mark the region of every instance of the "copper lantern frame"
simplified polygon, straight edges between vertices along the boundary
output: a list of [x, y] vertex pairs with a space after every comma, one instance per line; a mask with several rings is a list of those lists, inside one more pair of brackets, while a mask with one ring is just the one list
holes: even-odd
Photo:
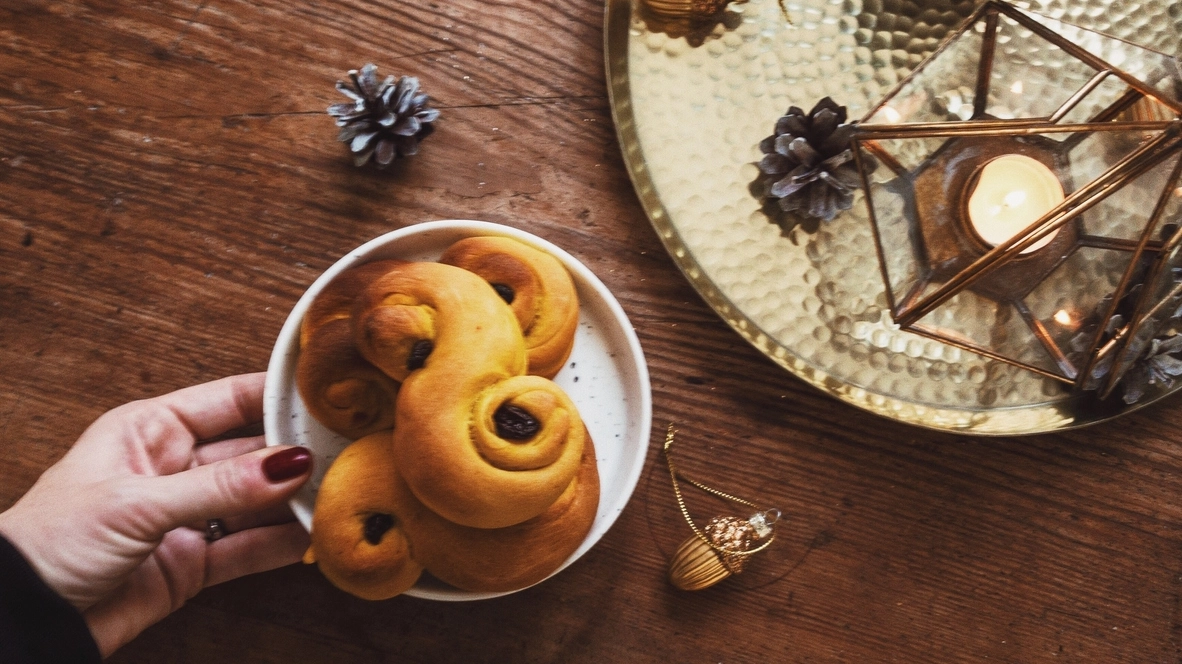
[[[1182, 228], [1156, 239], [1171, 197], [1182, 193], [1182, 90], [1175, 90], [1173, 95], [1108, 62], [1049, 27], [1029, 13], [997, 0], [985, 2], [922, 63], [860, 121], [851, 143], [862, 182], [890, 312], [894, 322], [907, 331], [1023, 368], [1078, 389], [1097, 389], [1107, 397], [1131, 362], [1129, 345], [1139, 328], [1159, 319], [1165, 305], [1182, 301], [1182, 285], [1174, 285], [1167, 295], [1142, 287], [1131, 316], [1115, 332], [1101, 323], [1092, 331], [1084, 352], [1065, 347], [1023, 303], [1022, 298], [1080, 246], [1130, 253], [1130, 258], [1104, 310], [1096, 312], [1099, 321], [1109, 321], [1138, 283], [1157, 283], [1171, 267], [1164, 258], [1177, 254], [1182, 261]], [[1064, 200], [1016, 235], [995, 246], [981, 245], [978, 252], [939, 261], [932, 257], [956, 254], [958, 245], [941, 246], [948, 234], [966, 233], [956, 227], [954, 203], [947, 203], [923, 181], [922, 169], [945, 156], [933, 152], [922, 167], [904, 165], [883, 143], [908, 139], [942, 139], [986, 153], [1000, 143], [1051, 163], [1038, 142], [1056, 134], [1055, 144], [1070, 149], [1097, 132], [1142, 132], [1143, 141], [1097, 176], [1066, 194]], [[1024, 29], [1096, 72], [1088, 81], [1047, 116], [1001, 120], [987, 113], [1000, 21], [1009, 18], [1008, 26]], [[899, 122], [884, 121], [884, 108], [955, 41], [972, 30], [981, 40], [971, 112], [967, 120]], [[1000, 303], [1012, 304], [1054, 362], [1041, 366], [1009, 356], [977, 341], [946, 333], [922, 322], [924, 318], [966, 289]], [[1144, 174], [1159, 168], [1170, 172], [1138, 239], [1106, 237], [1081, 231], [1081, 215]], [[909, 186], [905, 220], [919, 263], [914, 282], [898, 293], [893, 286], [879, 218], [871, 176], [877, 163]], [[1105, 83], [1123, 84], [1128, 89], [1100, 110], [1080, 120], [1066, 121], [1082, 100]], [[1029, 254], [1052, 240], [1062, 246], [1036, 259]], [[1129, 117], [1147, 104], [1159, 110], [1148, 117]], [[1122, 41], [1121, 46], [1169, 57]]]

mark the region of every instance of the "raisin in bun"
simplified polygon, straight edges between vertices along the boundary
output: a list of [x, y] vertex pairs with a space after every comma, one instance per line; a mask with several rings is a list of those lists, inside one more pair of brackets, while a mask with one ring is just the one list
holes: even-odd
[[483, 529], [461, 526], [448, 521], [424, 508], [406, 513], [403, 528], [413, 540], [416, 558], [435, 577], [460, 589], [476, 592], [501, 592], [515, 590], [538, 583], [556, 571], [583, 542], [596, 517], [599, 500], [599, 479], [592, 440], [587, 436], [578, 474], [556, 501], [541, 514], [520, 524], [498, 529]]
[[401, 526], [399, 514], [416, 510], [418, 501], [408, 504], [402, 501], [407, 492], [397, 490], [393, 459], [390, 452], [391, 436], [389, 430], [368, 435], [346, 447], [329, 468], [319, 487], [314, 510], [311, 535], [312, 543], [303, 559], [305, 563], [317, 563], [322, 573], [337, 587], [363, 599], [378, 600], [395, 596], [410, 588], [420, 577], [423, 567], [414, 560], [411, 544]]

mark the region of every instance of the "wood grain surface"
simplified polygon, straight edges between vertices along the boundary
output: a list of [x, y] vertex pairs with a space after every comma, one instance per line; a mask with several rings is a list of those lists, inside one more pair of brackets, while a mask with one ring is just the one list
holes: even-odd
[[[747, 345], [707, 308], [673, 267], [636, 201], [617, 146], [605, 92], [602, 46], [603, 5], [595, 1], [191, 0], [4, 0], [0, 10], [0, 509], [13, 503], [101, 412], [119, 404], [234, 373], [262, 370], [287, 312], [317, 275], [348, 250], [383, 232], [434, 218], [479, 218], [529, 230], [565, 248], [589, 266], [617, 295], [640, 336], [652, 374], [656, 424], [648, 464], [631, 503], [601, 543], [565, 572], [542, 585], [506, 598], [458, 605], [402, 598], [371, 604], [337, 591], [312, 568], [296, 566], [210, 588], [111, 658], [113, 662], [978, 662], [1177, 662], [1182, 658], [1182, 458], [1178, 445], [1182, 408], [1175, 398], [1114, 422], [1080, 431], [1026, 438], [971, 439], [922, 431], [857, 411], [808, 388]], [[689, 532], [676, 511], [657, 449], [670, 419], [683, 430], [682, 463], [687, 473], [780, 507], [787, 517], [778, 542], [743, 574], [703, 593], [678, 593], [664, 579], [667, 557]], [[354, 168], [324, 108], [340, 99], [333, 82], [368, 61], [384, 72], [419, 76], [443, 116], [419, 155], [386, 172]], [[695, 494], [690, 506], [701, 519], [733, 509]]]

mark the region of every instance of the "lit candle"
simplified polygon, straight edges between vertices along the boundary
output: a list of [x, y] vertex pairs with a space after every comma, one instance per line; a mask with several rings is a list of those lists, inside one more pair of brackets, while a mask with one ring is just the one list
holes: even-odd
[[[974, 230], [989, 246], [996, 246], [1014, 237], [1065, 199], [1063, 188], [1055, 174], [1041, 162], [1023, 155], [1009, 154], [990, 160], [980, 171], [978, 180], [968, 200], [968, 218]], [[1033, 252], [1049, 244], [1058, 232], [1057, 230], [1023, 250], [1022, 254]]]

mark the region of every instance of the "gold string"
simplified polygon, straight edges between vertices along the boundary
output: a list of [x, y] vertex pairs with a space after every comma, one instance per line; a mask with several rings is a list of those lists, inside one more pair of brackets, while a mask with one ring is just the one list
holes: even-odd
[[758, 512], [762, 511], [756, 503], [738, 497], [713, 488], [698, 482], [681, 474], [676, 468], [672, 452], [672, 447], [676, 431], [672, 422], [667, 428], [667, 434], [663, 449], [670, 475], [675, 496], [681, 512], [687, 523], [698, 538], [712, 549], [724, 555], [724, 565], [726, 556], [747, 557], [764, 550], [773, 542], [775, 537], [774, 524], [770, 524], [772, 531], [767, 540], [755, 548], [745, 551], [733, 551], [715, 544], [699, 529], [693, 521], [686, 506], [678, 481], [679, 479], [703, 491], [724, 499], [751, 507]]
[[796, 27], [792, 20], [790, 16], [789, 11], [786, 4], [786, 0], [779, 0], [778, 3], [784, 18], [790, 27]]

